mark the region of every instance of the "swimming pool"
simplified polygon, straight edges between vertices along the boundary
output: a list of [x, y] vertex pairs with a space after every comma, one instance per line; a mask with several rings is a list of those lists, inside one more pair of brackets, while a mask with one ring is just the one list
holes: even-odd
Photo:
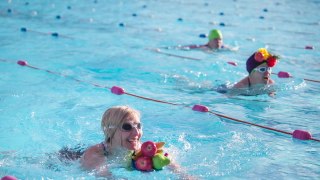
[[[205, 105], [215, 112], [246, 121], [291, 132], [297, 129], [301, 129], [311, 132], [314, 138], [319, 139], [320, 91], [319, 83], [307, 81], [303, 79], [319, 79], [319, 66], [320, 28], [318, 12], [320, 1], [248, 1], [181, 1], [177, 0], [159, 1], [111, 1], [105, 0], [95, 1], [73, 0], [63, 2], [46, 0], [41, 2], [35, 1], [1, 1], [0, 6], [0, 60], [0, 110], [1, 114], [0, 139], [0, 177], [10, 174], [22, 179], [82, 179], [94, 179], [94, 175], [80, 170], [78, 163], [65, 164], [48, 155], [58, 151], [64, 146], [75, 146], [79, 144], [91, 145], [102, 141], [103, 135], [99, 127], [102, 114], [106, 108], [116, 105], [129, 105], [141, 111], [144, 128], [143, 140], [164, 141], [169, 151], [190, 174], [205, 179], [221, 178], [288, 179], [320, 179], [320, 167], [319, 142], [297, 140], [287, 135], [239, 123], [207, 113], [196, 112], [184, 106], [191, 107], [196, 104]], [[239, 99], [230, 99], [210, 89], [222, 83], [234, 83], [246, 75], [245, 61], [256, 49], [264, 46], [283, 57], [273, 71], [289, 71], [295, 78], [284, 79], [274, 76], [278, 89], [277, 95], [274, 99], [264, 95]], [[183, 59], [154, 52], [146, 49], [187, 44], [197, 44], [206, 43], [206, 39], [200, 38], [199, 34], [207, 33], [212, 28], [222, 29], [225, 44], [240, 47], [237, 52], [225, 51], [209, 53], [198, 51], [186, 51], [162, 48], [162, 52], [201, 59], [199, 60]], [[176, 175], [167, 170], [157, 172], [143, 173], [136, 171], [128, 171], [120, 167], [115, 167], [112, 171], [116, 178], [141, 179], [175, 179]], [[127, 95], [115, 95], [109, 92], [111, 86], [120, 86], [130, 93], [177, 104], [173, 105], [150, 101]], [[37, 69], [16, 65], [17, 60], [24, 60]], [[229, 66], [228, 61], [237, 62], [238, 66]], [[306, 46], [315, 47], [309, 50]], [[57, 37], [52, 33], [59, 33]]]

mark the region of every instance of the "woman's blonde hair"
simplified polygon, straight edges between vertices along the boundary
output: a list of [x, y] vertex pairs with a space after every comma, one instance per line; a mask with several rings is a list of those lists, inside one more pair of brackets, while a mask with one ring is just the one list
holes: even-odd
[[128, 117], [133, 116], [140, 118], [140, 112], [128, 106], [115, 106], [110, 108], [105, 111], [102, 117], [101, 123], [101, 127], [104, 133], [106, 142], [111, 142], [111, 140], [113, 137], [117, 129]]

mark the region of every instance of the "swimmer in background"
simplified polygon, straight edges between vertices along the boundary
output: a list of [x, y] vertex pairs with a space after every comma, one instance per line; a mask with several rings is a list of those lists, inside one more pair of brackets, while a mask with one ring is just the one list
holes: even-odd
[[228, 93], [230, 95], [251, 95], [268, 94], [273, 97], [275, 94], [274, 90], [272, 89], [270, 85], [272, 85], [276, 82], [270, 78], [272, 70], [272, 69], [276, 64], [278, 57], [269, 53], [265, 48], [260, 48], [257, 52], [253, 53], [248, 59], [246, 63], [246, 67], [247, 71], [250, 74], [238, 82], [234, 85], [233, 86]]
[[[85, 170], [92, 171], [98, 176], [107, 177], [112, 177], [111, 173], [108, 169], [108, 162], [113, 164], [116, 163], [120, 163], [121, 165], [128, 166], [125, 168], [131, 168], [132, 164], [131, 155], [136, 152], [140, 150], [141, 146], [141, 142], [140, 140], [143, 134], [142, 129], [142, 125], [140, 119], [140, 114], [138, 111], [127, 106], [115, 106], [105, 111], [102, 118], [101, 125], [105, 138], [103, 142], [97, 144], [90, 147], [85, 150], [80, 160], [81, 165]], [[185, 179], [194, 179], [193, 177], [188, 175], [176, 164], [171, 162], [168, 166], [168, 168], [179, 175], [180, 178]]]
[[230, 47], [228, 46], [223, 44], [223, 36], [220, 30], [214, 29], [210, 31], [208, 38], [208, 40], [207, 44], [201, 45], [191, 45], [179, 46], [178, 48], [186, 50], [193, 49], [201, 49], [207, 51], [223, 49], [235, 51], [239, 49], [237, 48]]

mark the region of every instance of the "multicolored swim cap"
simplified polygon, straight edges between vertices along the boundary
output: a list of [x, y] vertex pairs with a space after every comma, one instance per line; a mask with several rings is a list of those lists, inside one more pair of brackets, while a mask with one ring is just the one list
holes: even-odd
[[[274, 67], [277, 61], [278, 57], [270, 54], [265, 48], [259, 48], [257, 52], [253, 53], [248, 59], [246, 63], [246, 68], [249, 74], [251, 73], [253, 69], [264, 63], [266, 63], [268, 67]], [[262, 59], [258, 60], [255, 57], [256, 53], [260, 53], [260, 56], [262, 56]]]
[[210, 33], [208, 37], [209, 41], [210, 41], [214, 39], [218, 38], [222, 39], [223, 37], [221, 31], [216, 29], [214, 29], [210, 31]]
[[264, 61], [268, 59], [270, 56], [270, 55], [266, 48], [259, 48], [257, 52], [255, 53], [260, 53], [263, 58], [259, 61]]

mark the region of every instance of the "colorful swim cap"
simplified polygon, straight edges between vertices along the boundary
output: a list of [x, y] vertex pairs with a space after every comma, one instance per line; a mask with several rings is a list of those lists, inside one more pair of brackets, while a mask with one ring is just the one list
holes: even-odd
[[[264, 48], [259, 48], [257, 52], [253, 53], [248, 59], [246, 63], [246, 68], [249, 74], [251, 73], [253, 69], [262, 64], [265, 63], [269, 66], [267, 67], [274, 67], [277, 61], [278, 57], [274, 55], [272, 55]], [[257, 53], [261, 53], [262, 57], [263, 55], [263, 60], [260, 61], [255, 59], [255, 54]]]
[[223, 37], [221, 31], [216, 29], [212, 29], [214, 30], [211, 30], [209, 36], [208, 35], [209, 41], [210, 41], [214, 39], [218, 38], [222, 39]]
[[268, 59], [270, 55], [266, 48], [259, 48], [257, 52], [261, 53], [262, 57], [263, 55], [263, 60], [267, 60]]

